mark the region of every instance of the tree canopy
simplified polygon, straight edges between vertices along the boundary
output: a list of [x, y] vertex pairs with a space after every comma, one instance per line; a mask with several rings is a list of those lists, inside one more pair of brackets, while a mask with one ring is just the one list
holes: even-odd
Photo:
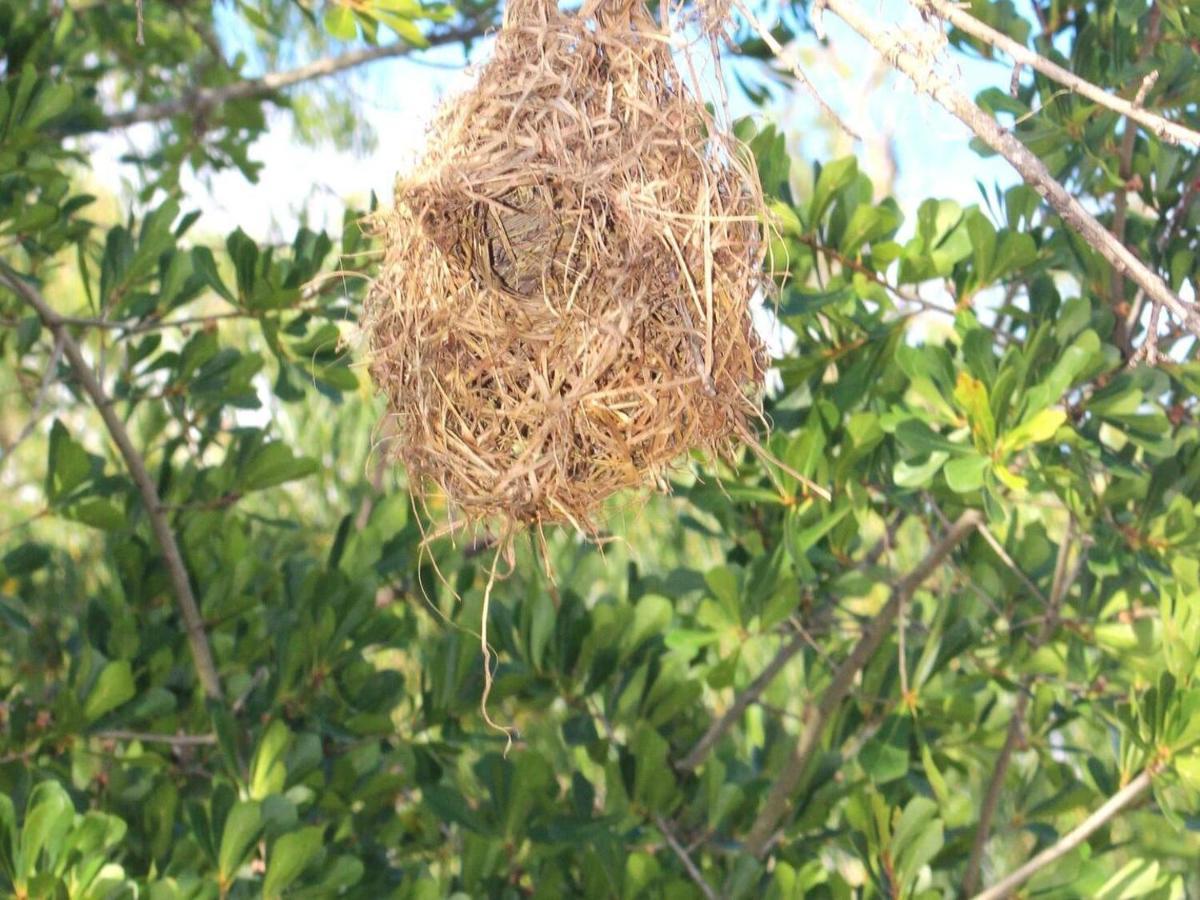
[[[907, 208], [874, 183], [855, 156], [803, 159], [783, 123], [758, 114], [738, 121], [770, 200], [779, 291], [772, 314], [788, 335], [767, 402], [770, 454], [833, 494], [828, 502], [749, 452], [736, 462], [682, 459], [669, 495], [622, 499], [601, 545], [561, 528], [516, 544], [514, 569], [493, 587], [487, 627], [496, 667], [488, 711], [516, 732], [512, 749], [479, 713], [485, 673], [478, 639], [492, 548], [487, 540], [431, 539], [447, 510], [411, 504], [404, 474], [375, 449], [379, 409], [351, 337], [377, 248], [351, 206], [336, 234], [304, 226], [279, 244], [210, 229], [189, 196], [189, 175], [260, 174], [254, 142], [285, 119], [306, 139], [368, 146], [369, 116], [327, 80], [383, 59], [475, 44], [500, 22], [493, 0], [119, 0], [0, 0], [0, 723], [0, 891], [19, 898], [454, 897], [1186, 897], [1200, 894], [1200, 455], [1197, 279], [1200, 203], [1200, 10], [1182, 0], [914, 1], [867, 9], [850, 0], [732, 7], [730, 30], [742, 60], [728, 89], [750, 106], [838, 78], [789, 50], [824, 46], [834, 20], [961, 121], [974, 150], [1012, 162], [1020, 183], [981, 183], [974, 205], [932, 195]], [[124, 196], [96, 180], [95, 141], [138, 127], [125, 160], [136, 177]], [[1012, 65], [972, 98], [958, 85], [955, 60], [984, 57]]]

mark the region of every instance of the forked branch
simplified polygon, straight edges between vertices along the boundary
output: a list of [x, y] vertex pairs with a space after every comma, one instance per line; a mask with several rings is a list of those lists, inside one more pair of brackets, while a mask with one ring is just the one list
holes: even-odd
[[217, 699], [223, 695], [202, 619], [177, 542], [164, 512], [156, 487], [147, 470], [144, 460], [135, 447], [111, 400], [83, 355], [79, 345], [69, 331], [65, 322], [38, 291], [4, 263], [0, 261], [0, 282], [35, 310], [44, 325], [59, 343], [80, 384], [101, 416], [138, 489], [153, 531], [159, 544], [184, 625], [199, 680], [207, 697]]

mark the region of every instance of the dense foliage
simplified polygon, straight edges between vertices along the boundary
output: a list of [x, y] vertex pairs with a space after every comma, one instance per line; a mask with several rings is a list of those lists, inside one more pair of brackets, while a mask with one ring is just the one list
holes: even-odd
[[[698, 459], [681, 468], [673, 495], [615, 507], [612, 539], [599, 548], [565, 532], [547, 534], [551, 578], [533, 541], [518, 543], [514, 571], [494, 587], [488, 633], [498, 664], [489, 712], [518, 733], [511, 751], [482, 718], [481, 600], [492, 557], [486, 541], [423, 540], [444, 510], [413, 510], [401, 474], [372, 451], [378, 408], [346, 337], [372, 260], [352, 209], [341, 235], [302, 229], [282, 247], [206, 232], [181, 187], [181, 174], [234, 167], [255, 178], [253, 143], [276, 105], [312, 124], [344, 101], [327, 93], [241, 90], [246, 60], [225, 55], [214, 14], [254, 37], [267, 61], [347, 51], [338, 42], [421, 45], [469, 41], [495, 22], [496, 9], [477, 3], [145, 0], [143, 45], [135, 2], [0, 0], [0, 535], [0, 890], [21, 897], [907, 897], [953, 896], [969, 878], [989, 885], [1059, 839], [1121, 790], [1152, 785], [1022, 888], [1043, 898], [1200, 896], [1200, 509], [1200, 437], [1193, 339], [1161, 314], [1158, 365], [1147, 365], [1150, 313], [1138, 292], [1024, 186], [984, 190], [976, 207], [932, 197], [910, 211], [877, 193], [852, 157], [801, 163], [775, 128], [743, 123], [779, 219], [774, 259], [788, 270], [778, 316], [794, 337], [769, 404], [774, 454], [835, 493], [827, 504], [752, 458], [717, 472]], [[1030, 71], [979, 98], [1141, 257], [1194, 299], [1200, 217], [1197, 149], [1171, 145]], [[1142, 105], [1200, 126], [1200, 17], [1177, 1], [1055, 0], [1026, 19], [1007, 2], [975, 1], [976, 15], [1127, 98], [1156, 70]], [[136, 121], [155, 133], [150, 152], [131, 151], [139, 180], [128, 205], [90, 195], [89, 136]], [[219, 692], [202, 688], [155, 516], [177, 540], [219, 676]], [[127, 433], [161, 506], [148, 510], [145, 490], [102, 412]], [[68, 339], [104, 391], [99, 404], [67, 348]], [[984, 49], [952, 31], [950, 53]], [[809, 27], [798, 6], [778, 32]]]

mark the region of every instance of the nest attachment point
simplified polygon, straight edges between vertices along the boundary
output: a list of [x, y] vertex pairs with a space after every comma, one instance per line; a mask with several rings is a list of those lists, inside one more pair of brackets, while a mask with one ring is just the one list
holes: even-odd
[[572, 15], [539, 0], [516, 0], [472, 89], [444, 105], [431, 129], [424, 160], [396, 183], [395, 204], [373, 220], [386, 245], [383, 266], [368, 295], [364, 315], [372, 378], [387, 397], [392, 449], [406, 466], [414, 489], [437, 486], [467, 523], [498, 519], [517, 524], [564, 522], [592, 532], [600, 504], [621, 489], [666, 485], [667, 470], [691, 449], [727, 456], [759, 421], [766, 354], [751, 322], [750, 301], [764, 285], [765, 211], [750, 153], [718, 125], [673, 61], [671, 42], [638, 1], [603, 0]]

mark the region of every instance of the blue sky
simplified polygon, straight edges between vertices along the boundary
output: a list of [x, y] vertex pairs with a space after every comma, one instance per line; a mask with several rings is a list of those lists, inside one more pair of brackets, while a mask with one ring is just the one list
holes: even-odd
[[[360, 203], [373, 191], [386, 199], [397, 171], [409, 166], [421, 149], [425, 127], [441, 98], [463, 89], [468, 83], [460, 48], [444, 47], [413, 58], [382, 61], [339, 78], [338, 85], [351, 94], [378, 140], [373, 151], [362, 155], [327, 147], [305, 147], [296, 139], [286, 113], [273, 113], [270, 131], [251, 148], [252, 156], [265, 164], [259, 184], [250, 184], [238, 173], [222, 173], [207, 180], [188, 179], [188, 198], [204, 212], [202, 228], [219, 235], [240, 226], [257, 239], [288, 239], [303, 214], [311, 225], [337, 228], [346, 199]], [[1011, 184], [1017, 179], [1002, 161], [981, 159], [968, 148], [965, 128], [894, 73], [882, 77], [875, 52], [828, 14], [829, 47], [823, 50], [812, 37], [802, 39], [800, 50], [807, 72], [829, 104], [868, 140], [857, 145], [819, 121], [819, 111], [806, 93], [781, 91], [779, 102], [757, 113], [785, 130], [802, 167], [813, 161], [855, 152], [862, 168], [880, 184], [884, 177], [883, 135], [890, 140], [896, 165], [894, 192], [905, 210], [929, 196], [948, 197], [965, 204], [979, 201], [977, 182]], [[95, 165], [102, 179], [118, 189], [124, 172], [117, 159], [129, 142], [148, 142], [149, 126], [101, 142], [95, 148]], [[972, 94], [988, 85], [1007, 86], [1010, 71], [1001, 65], [954, 55], [962, 88]], [[242, 21], [226, 11], [221, 33], [229, 52], [248, 51], [248, 75], [257, 74], [250, 40]], [[905, 0], [883, 0], [876, 4], [882, 18], [909, 25], [919, 24]], [[729, 88], [735, 115], [752, 110], [728, 77]], [[727, 64], [727, 75], [747, 64]], [[479, 44], [475, 59], [486, 53], [486, 44]]]

